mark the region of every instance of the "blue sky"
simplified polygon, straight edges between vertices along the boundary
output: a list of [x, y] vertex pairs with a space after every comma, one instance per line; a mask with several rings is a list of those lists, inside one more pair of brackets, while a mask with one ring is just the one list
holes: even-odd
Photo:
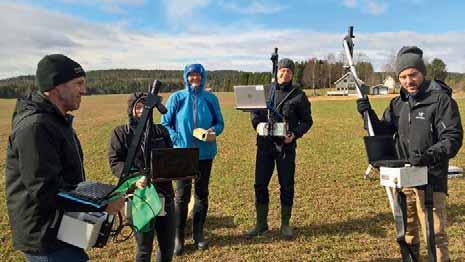
[[320, 0], [285, 1], [265, 0], [234, 1], [220, 0], [163, 0], [159, 1], [141, 0], [36, 0], [0, 1], [0, 26], [4, 36], [0, 40], [0, 78], [33, 73], [37, 62], [43, 55], [50, 53], [64, 53], [82, 63], [87, 70], [119, 68], [162, 69], [181, 69], [185, 63], [201, 62], [210, 70], [221, 69], [233, 69], [249, 71], [266, 71], [270, 68], [269, 56], [274, 47], [279, 47], [281, 57], [285, 56], [298, 60], [308, 59], [312, 57], [325, 58], [332, 53], [338, 60], [342, 49], [342, 38], [350, 24], [355, 26], [356, 42], [356, 51], [363, 53], [360, 57], [373, 63], [378, 71], [391, 60], [396, 51], [403, 45], [417, 45], [424, 49], [426, 59], [441, 58], [447, 63], [449, 71], [465, 72], [465, 21], [462, 17], [465, 9], [465, 1], [448, 1], [418, 0]]

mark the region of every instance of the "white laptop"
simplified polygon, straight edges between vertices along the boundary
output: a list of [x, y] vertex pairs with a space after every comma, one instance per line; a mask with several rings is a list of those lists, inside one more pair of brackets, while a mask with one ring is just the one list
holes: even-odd
[[235, 97], [236, 109], [246, 111], [263, 110], [267, 108], [266, 104], [265, 91], [265, 87], [262, 85], [246, 85], [242, 86], [234, 86], [234, 93]]

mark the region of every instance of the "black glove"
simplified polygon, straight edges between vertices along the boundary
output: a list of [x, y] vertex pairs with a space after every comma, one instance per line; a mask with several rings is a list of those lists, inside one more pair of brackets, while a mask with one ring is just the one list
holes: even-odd
[[409, 161], [412, 166], [427, 166], [433, 164], [434, 164], [435, 160], [433, 153], [431, 150], [428, 150], [422, 153], [418, 151], [416, 151], [410, 154]]
[[366, 111], [367, 111], [371, 109], [371, 106], [368, 97], [364, 97], [356, 100], [357, 106], [357, 111], [361, 114], [362, 114]]

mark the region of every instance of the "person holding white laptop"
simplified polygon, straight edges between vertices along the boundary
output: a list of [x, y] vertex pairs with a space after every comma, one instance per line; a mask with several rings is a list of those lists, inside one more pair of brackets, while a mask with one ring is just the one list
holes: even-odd
[[257, 148], [255, 177], [256, 219], [256, 226], [246, 233], [248, 236], [253, 237], [262, 234], [268, 230], [267, 218], [268, 211], [269, 197], [268, 185], [272, 176], [276, 164], [280, 186], [281, 214], [281, 234], [285, 237], [293, 237], [294, 233], [289, 224], [292, 210], [294, 194], [294, 180], [297, 139], [301, 137], [308, 132], [313, 123], [311, 112], [311, 105], [305, 93], [292, 84], [293, 73], [295, 66], [292, 60], [285, 58], [278, 62], [277, 82], [273, 83], [270, 91], [266, 99], [270, 110], [256, 110], [251, 113], [252, 126], [260, 133], [257, 127], [263, 126], [262, 122], [284, 123], [287, 129], [285, 136], [265, 136], [257, 135]]

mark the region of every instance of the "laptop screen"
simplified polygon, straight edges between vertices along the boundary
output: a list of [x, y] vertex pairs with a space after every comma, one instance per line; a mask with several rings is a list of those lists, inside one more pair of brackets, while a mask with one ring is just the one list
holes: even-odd
[[364, 138], [365, 148], [369, 163], [372, 164], [375, 162], [385, 160], [394, 160], [398, 159], [397, 152], [396, 154], [395, 144], [392, 136], [365, 136]]
[[265, 87], [262, 85], [246, 85], [244, 86], [234, 86], [234, 93], [235, 97], [236, 109], [241, 110], [258, 110], [267, 108], [266, 104]]
[[199, 155], [198, 148], [158, 148], [152, 150], [152, 166], [153, 178], [157, 181], [165, 181], [189, 179], [196, 177], [199, 173]]

